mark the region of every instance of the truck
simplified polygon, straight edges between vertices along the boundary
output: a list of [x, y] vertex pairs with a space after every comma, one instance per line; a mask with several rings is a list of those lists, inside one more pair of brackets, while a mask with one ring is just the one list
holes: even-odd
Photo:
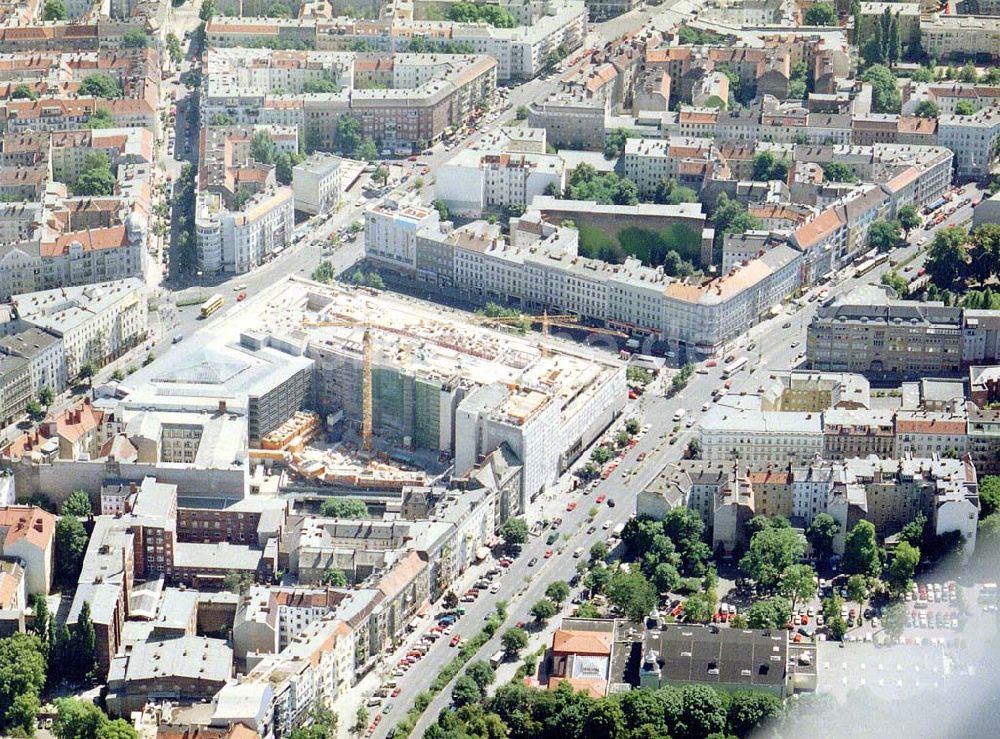
[[499, 665], [503, 663], [505, 656], [505, 651], [502, 649], [500, 649], [491, 656], [489, 661], [492, 668], [496, 669]]

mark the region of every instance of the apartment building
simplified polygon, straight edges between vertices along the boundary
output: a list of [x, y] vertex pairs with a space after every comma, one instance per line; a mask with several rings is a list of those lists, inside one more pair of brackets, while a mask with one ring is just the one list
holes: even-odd
[[375, 263], [408, 274], [414, 274], [417, 266], [417, 237], [420, 230], [436, 228], [440, 221], [439, 214], [436, 209], [390, 196], [365, 211], [365, 255]]
[[276, 187], [256, 194], [238, 210], [231, 210], [226, 206], [224, 196], [220, 193], [204, 190], [198, 192], [195, 218], [198, 252], [198, 267], [207, 273], [222, 272], [240, 274], [245, 273], [260, 265], [290, 243], [294, 227], [294, 191], [288, 187]]
[[994, 60], [1000, 58], [1000, 19], [990, 16], [931, 13], [921, 17], [920, 26], [920, 38], [922, 47], [925, 53], [939, 59], [978, 57], [990, 58]]
[[36, 396], [46, 386], [55, 392], [63, 391], [67, 383], [65, 359], [63, 343], [60, 338], [40, 329], [32, 327], [23, 331], [0, 338], [0, 353], [27, 359], [30, 367], [30, 392]]
[[964, 349], [967, 342], [963, 309], [934, 302], [922, 303], [891, 299], [884, 288], [874, 287], [850, 294], [832, 305], [821, 307], [808, 327], [806, 353], [811, 369], [855, 372], [874, 377], [917, 377], [960, 372], [963, 366]]
[[[384, 254], [388, 234], [378, 236], [372, 248], [366, 243], [366, 255], [381, 265], [442, 288], [451, 287], [479, 301], [494, 300], [519, 304], [530, 310], [577, 314], [582, 318], [684, 346], [694, 355], [711, 355], [727, 340], [744, 332], [799, 285], [802, 253], [781, 244], [733, 272], [702, 282], [676, 280], [631, 258], [619, 266], [577, 256], [578, 232], [550, 224], [531, 211], [519, 220], [511, 244], [500, 238], [497, 231], [480, 222], [456, 229], [430, 222], [410, 241], [413, 225], [405, 222], [396, 229], [399, 254]], [[635, 206], [637, 215], [643, 215], [643, 209], [661, 209], [678, 217], [695, 217], [696, 205], [674, 206]], [[557, 222], [568, 216], [561, 210], [551, 217]], [[553, 201], [562, 209], [573, 201]], [[603, 206], [582, 204], [592, 210], [602, 210]], [[617, 215], [630, 220], [630, 209]], [[421, 210], [420, 218], [434, 217]], [[377, 213], [384, 205], [369, 210]]]
[[342, 161], [339, 157], [321, 152], [317, 152], [294, 167], [292, 186], [295, 210], [314, 215], [325, 213], [338, 204], [342, 193], [341, 171]]
[[137, 278], [16, 295], [11, 302], [16, 306], [21, 321], [61, 339], [65, 361], [65, 378], [76, 378], [82, 365], [92, 362], [99, 367], [120, 356], [146, 339], [148, 328], [147, 306], [144, 284]]
[[487, 210], [500, 210], [514, 206], [527, 206], [534, 197], [554, 188], [561, 193], [566, 184], [566, 169], [564, 160], [558, 155], [475, 150], [469, 149], [461, 152], [437, 170], [435, 182], [435, 196], [447, 204], [450, 212], [457, 215], [480, 216]]
[[938, 120], [938, 144], [954, 151], [955, 177], [960, 180], [972, 180], [985, 178], [989, 174], [992, 164], [996, 158], [1000, 144], [1000, 108], [984, 108], [969, 116], [949, 115], [941, 115]]

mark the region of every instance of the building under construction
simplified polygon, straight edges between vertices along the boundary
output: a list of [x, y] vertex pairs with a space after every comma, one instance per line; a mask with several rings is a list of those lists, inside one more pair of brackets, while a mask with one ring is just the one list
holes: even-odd
[[[523, 503], [551, 484], [573, 459], [596, 438], [621, 410], [627, 398], [624, 366], [609, 353], [542, 337], [487, 328], [469, 314], [386, 293], [321, 285], [290, 278], [261, 313], [265, 331], [306, 341], [306, 356], [315, 362], [313, 386], [315, 408], [328, 416], [342, 412], [347, 424], [363, 432], [368, 413], [374, 434], [383, 441], [416, 449], [434, 450], [455, 456], [455, 475], [465, 474], [482, 457], [505, 443], [523, 464]], [[364, 388], [366, 375], [370, 377], [371, 405], [366, 409]], [[366, 352], [365, 332], [371, 339]]]

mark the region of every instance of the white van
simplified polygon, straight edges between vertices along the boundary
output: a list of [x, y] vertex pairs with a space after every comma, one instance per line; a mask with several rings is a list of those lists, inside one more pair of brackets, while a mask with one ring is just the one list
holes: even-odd
[[673, 414], [673, 420], [675, 423], [680, 421], [684, 418], [686, 414], [686, 410], [684, 408], [680, 408]]
[[575, 558], [580, 558], [582, 555], [584, 551], [583, 547], [579, 547], [574, 551], [573, 556]]

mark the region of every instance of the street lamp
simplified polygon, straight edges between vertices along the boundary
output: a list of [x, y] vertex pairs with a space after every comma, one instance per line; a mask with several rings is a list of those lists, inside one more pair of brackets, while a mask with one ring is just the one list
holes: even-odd
[[203, 292], [202, 279], [203, 273], [200, 269], [196, 273], [198, 281], [199, 293], [199, 299], [203, 299]]

